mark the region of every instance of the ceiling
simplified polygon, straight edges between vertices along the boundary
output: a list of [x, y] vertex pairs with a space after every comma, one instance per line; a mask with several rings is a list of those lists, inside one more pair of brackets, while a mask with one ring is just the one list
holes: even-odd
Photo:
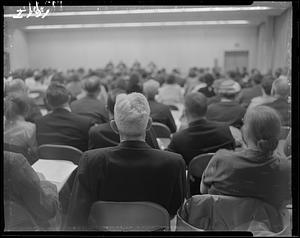
[[[50, 14], [43, 19], [34, 17], [17, 19], [9, 17], [5, 17], [4, 20], [6, 27], [13, 28], [19, 28], [23, 29], [27, 26], [40, 25], [88, 24], [117, 23], [151, 22], [161, 22], [184, 21], [206, 21], [229, 20], [245, 20], [249, 21], [250, 25], [260, 25], [268, 16], [278, 16], [288, 8], [291, 7], [291, 2], [255, 2], [250, 6], [264, 6], [269, 7], [272, 9], [264, 10], [225, 11], [207, 12], [182, 12], [172, 13], [168, 12], [162, 13], [120, 14], [108, 14], [73, 16], [51, 16], [51, 12], [59, 13], [60, 12], [100, 11], [101, 12], [126, 10], [139, 9], [187, 9], [192, 8], [215, 7], [213, 6], [57, 6], [45, 9], [50, 9]], [[17, 7], [4, 6], [4, 14], [17, 14], [17, 10], [24, 7], [23, 6]], [[235, 5], [231, 7], [240, 7]], [[26, 7], [27, 11], [28, 11], [28, 5]], [[226, 7], [230, 7], [227, 4]]]

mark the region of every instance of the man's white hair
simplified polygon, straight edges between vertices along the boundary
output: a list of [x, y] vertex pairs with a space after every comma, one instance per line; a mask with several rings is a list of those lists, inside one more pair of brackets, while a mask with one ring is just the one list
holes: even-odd
[[116, 98], [116, 103], [114, 109], [114, 119], [117, 125], [119, 132], [125, 135], [130, 136], [140, 136], [146, 129], [149, 118], [150, 112], [150, 108], [147, 100], [143, 94], [137, 93], [132, 93], [127, 95], [125, 94], [119, 94]]
[[281, 76], [273, 82], [272, 87], [273, 94], [276, 94], [282, 97], [287, 97], [289, 95], [290, 91], [290, 87], [289, 82], [286, 76]]
[[160, 86], [159, 82], [158, 82], [153, 79], [151, 79], [149, 80], [143, 84], [143, 90], [144, 94], [148, 97], [154, 97], [158, 92], [158, 90]]

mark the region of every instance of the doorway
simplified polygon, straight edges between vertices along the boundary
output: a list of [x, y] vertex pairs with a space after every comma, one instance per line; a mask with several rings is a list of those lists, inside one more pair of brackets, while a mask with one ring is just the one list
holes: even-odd
[[248, 72], [249, 62], [249, 51], [225, 51], [224, 58], [224, 68], [225, 72], [232, 71], [232, 70], [235, 71], [237, 70], [237, 67], [241, 73], [244, 67], [247, 69]]

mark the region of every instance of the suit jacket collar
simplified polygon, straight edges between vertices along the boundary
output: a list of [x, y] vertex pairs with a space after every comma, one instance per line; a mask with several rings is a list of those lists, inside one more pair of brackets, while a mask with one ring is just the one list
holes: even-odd
[[199, 119], [195, 121], [189, 123], [189, 125], [190, 127], [195, 126], [202, 124], [205, 124], [209, 121], [205, 118], [200, 118], [202, 119]]
[[138, 149], [151, 148], [146, 142], [140, 141], [122, 141], [124, 142], [120, 142], [119, 147], [124, 148], [136, 148]]

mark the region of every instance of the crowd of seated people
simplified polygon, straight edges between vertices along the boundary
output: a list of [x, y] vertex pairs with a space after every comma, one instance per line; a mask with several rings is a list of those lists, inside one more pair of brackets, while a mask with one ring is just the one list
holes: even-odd
[[[23, 206], [36, 220], [40, 220], [42, 229], [49, 226], [46, 221], [61, 213], [58, 193], [51, 182], [46, 182], [30, 167], [38, 158], [38, 146], [48, 144], [73, 146], [83, 152], [69, 196], [67, 207], [62, 208], [65, 213], [60, 229], [73, 230], [88, 230], [88, 217], [92, 204], [97, 201], [149, 201], [162, 205], [173, 218], [184, 201], [186, 194], [186, 171], [191, 160], [198, 155], [215, 152], [205, 171], [197, 191], [202, 194], [206, 193], [258, 198], [278, 208], [291, 199], [290, 164], [291, 146], [291, 130], [285, 140], [282, 158], [277, 158], [274, 152], [278, 146], [281, 126], [291, 126], [290, 82], [285, 70], [276, 70], [274, 76], [270, 73], [263, 75], [255, 69], [248, 73], [246, 69], [233, 71], [222, 74], [218, 68], [213, 69], [192, 67], [186, 77], [176, 68], [169, 74], [166, 69], [158, 69], [154, 62], [144, 68], [136, 61], [131, 68], [120, 62], [117, 66], [110, 62], [103, 69], [87, 70], [81, 68], [64, 72], [52, 69], [36, 70], [17, 70], [4, 80], [4, 113], [5, 171], [19, 170], [14, 180], [9, 179], [12, 173], [5, 175], [5, 199], [10, 200], [15, 196], [20, 196], [13, 200]], [[170, 144], [164, 149], [160, 148], [152, 122], [163, 123], [171, 131]], [[31, 92], [43, 92], [43, 103], [47, 113], [41, 113], [38, 102]], [[236, 144], [237, 140], [232, 132], [232, 126], [241, 134], [242, 143]], [[27, 153], [17, 152], [12, 146], [21, 146]], [[33, 191], [30, 197], [26, 192], [25, 187]], [[17, 193], [11, 186], [22, 187]], [[39, 205], [33, 204], [39, 198]]]

